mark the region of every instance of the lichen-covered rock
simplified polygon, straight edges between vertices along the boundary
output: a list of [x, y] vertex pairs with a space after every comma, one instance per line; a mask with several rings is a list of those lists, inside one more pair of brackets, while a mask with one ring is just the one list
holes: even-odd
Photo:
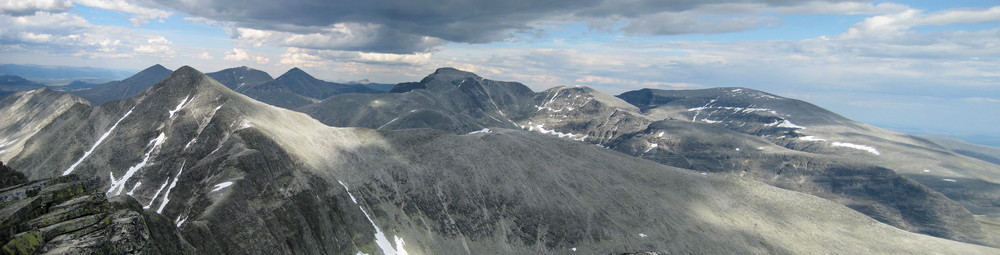
[[55, 254], [159, 254], [194, 252], [180, 236], [176, 228], [160, 215], [145, 212], [139, 203], [127, 196], [113, 197], [110, 202], [103, 192], [97, 190], [96, 182], [92, 180], [81, 180], [73, 174], [56, 178], [35, 181], [11, 186], [0, 190], [0, 241], [2, 254], [34, 254], [38, 253]]

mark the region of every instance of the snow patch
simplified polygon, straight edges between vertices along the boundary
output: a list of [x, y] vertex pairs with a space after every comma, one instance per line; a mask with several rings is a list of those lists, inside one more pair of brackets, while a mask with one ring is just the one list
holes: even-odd
[[169, 111], [169, 118], [171, 118], [172, 119], [175, 113], [180, 110], [188, 103], [190, 99], [190, 95], [188, 95], [185, 99], [180, 102], [175, 108], [175, 109]]
[[197, 139], [197, 137], [193, 138], [191, 139], [193, 140], [191, 140], [187, 143], [186, 144], [184, 147], [184, 149], [185, 149], [189, 148], [192, 144], [196, 143]]
[[226, 181], [228, 182], [224, 182], [214, 185], [214, 189], [211, 191], [209, 192], [214, 192], [227, 188], [233, 184], [233, 182], [231, 181]]
[[806, 127], [801, 126], [793, 124], [793, 123], [788, 120], [784, 119], [780, 120], [774, 120], [776, 121], [765, 125], [766, 126], [775, 126], [785, 128], [802, 129], [806, 129]]
[[800, 140], [807, 141], [826, 141], [825, 139], [814, 137], [816, 136], [803, 136], [805, 137], [801, 137], [797, 138]]
[[723, 122], [721, 121], [705, 119], [702, 119], [702, 121], [710, 124], [715, 124]]
[[952, 179], [942, 179], [942, 181], [951, 182], [957, 182], [956, 180]]
[[662, 131], [658, 133], [657, 137], [663, 137], [665, 133], [665, 132]]
[[405, 255], [409, 253], [403, 248], [404, 240], [396, 235], [394, 235], [394, 239], [396, 247], [394, 248], [392, 244], [381, 230], [375, 223], [363, 207], [359, 204], [357, 202], [355, 198], [348, 188], [342, 181], [338, 181], [345, 189], [354, 203], [356, 204], [376, 230], [375, 237], [377, 246], [382, 250], [385, 255]]
[[553, 130], [548, 130], [544, 128], [544, 124], [540, 124], [533, 126], [522, 126], [522, 128], [526, 128], [529, 131], [536, 131], [540, 133], [547, 134], [555, 135], [561, 138], [568, 138], [574, 140], [580, 141], [584, 141], [590, 135], [585, 135], [581, 137], [577, 134], [569, 133], [565, 133]]
[[875, 155], [880, 155], [880, 152], [876, 150], [876, 148], [870, 146], [854, 144], [850, 143], [834, 142], [831, 146], [838, 147], [845, 147], [860, 150], [866, 151]]
[[925, 173], [931, 172], [931, 170], [925, 169], [922, 171]]
[[164, 181], [164, 182], [154, 195], [150, 201], [147, 205], [143, 207], [143, 209], [147, 209], [151, 208], [152, 204], [156, 201], [156, 199], [158, 196], [162, 191], [162, 190], [166, 188], [170, 181], [169, 178], [168, 179]]
[[141, 181], [138, 181], [130, 190], [130, 191], [126, 193], [129, 196], [133, 196], [135, 190], [142, 184]]
[[136, 106], [132, 106], [134, 107], [124, 114], [119, 120], [115, 122], [112, 127], [99, 138], [89, 150], [85, 152], [83, 156], [79, 159], [67, 169], [63, 173], [64, 176], [69, 174], [73, 172], [78, 165], [84, 160], [90, 156], [93, 152], [112, 132], [118, 125], [118, 124], [132, 113], [135, 107]]
[[114, 172], [110, 172], [111, 182], [111, 186], [107, 192], [108, 196], [114, 193], [115, 196], [120, 195], [123, 190], [126, 183], [136, 172], [147, 165], [154, 151], [159, 148], [166, 139], [165, 134], [161, 132], [158, 137], [150, 141], [149, 143], [153, 143], [153, 145], [146, 153], [142, 161], [128, 169], [121, 179], [115, 179], [113, 173]]
[[654, 149], [658, 147], [660, 145], [653, 143], [655, 144], [651, 144], [643, 153], [643, 155]]
[[162, 202], [160, 206], [157, 210], [157, 213], [160, 214], [165, 207], [169, 201], [169, 194], [171, 190], [175, 187], [180, 176], [184, 169], [184, 166], [186, 162], [186, 161], [187, 160], [183, 161], [180, 169], [173, 181], [167, 189]]
[[492, 132], [489, 128], [485, 128], [483, 129], [478, 131], [474, 131], [467, 134], [471, 134], [488, 133], [492, 133]]
[[252, 122], [251, 122], [248, 120], [244, 119], [240, 122], [240, 126], [235, 130], [240, 130], [252, 127]]
[[648, 237], [647, 236], [647, 235], [643, 233], [639, 233], [639, 237], [644, 238]]
[[187, 216], [183, 216], [183, 219], [181, 216], [177, 216], [179, 217], [175, 220], [176, 226], [177, 227], [179, 228], [181, 225], [185, 223], [185, 222], [188, 218]]

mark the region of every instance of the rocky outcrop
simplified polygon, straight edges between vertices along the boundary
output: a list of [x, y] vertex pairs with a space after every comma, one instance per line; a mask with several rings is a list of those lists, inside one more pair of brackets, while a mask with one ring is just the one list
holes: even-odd
[[27, 179], [24, 174], [21, 173], [14, 170], [9, 167], [4, 165], [2, 161], [0, 161], [0, 188], [5, 188], [27, 182]]
[[97, 191], [97, 182], [93, 180], [80, 180], [75, 174], [56, 178], [20, 183], [0, 190], [0, 244], [0, 254], [174, 254], [189, 253], [194, 251], [178, 234], [176, 227], [163, 217], [146, 211], [131, 197], [123, 196], [107, 199], [103, 192]]

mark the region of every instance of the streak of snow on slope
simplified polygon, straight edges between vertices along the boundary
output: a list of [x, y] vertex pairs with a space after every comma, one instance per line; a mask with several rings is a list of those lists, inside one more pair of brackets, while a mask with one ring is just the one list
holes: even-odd
[[110, 172], [111, 186], [106, 194], [110, 195], [114, 192], [114, 195], [120, 195], [123, 190], [124, 186], [129, 179], [139, 170], [144, 167], [148, 162], [154, 151], [159, 148], [166, 139], [165, 134], [161, 132], [158, 137], [149, 142], [154, 144], [145, 155], [142, 161], [128, 169], [121, 179], [115, 179], [113, 172]]
[[879, 153], [876, 148], [870, 146], [854, 144], [850, 143], [835, 142], [831, 145], [837, 147], [845, 147], [860, 150], [866, 151], [875, 155], [880, 155], [880, 151]]
[[198, 138], [203, 131], [211, 121], [213, 119], [217, 112], [224, 105], [220, 105], [213, 109], [212, 113], [207, 117], [203, 120], [195, 134], [194, 138], [187, 143], [184, 147], [184, 149], [186, 149], [193, 144], [197, 142]]
[[189, 94], [185, 99], [180, 102], [175, 108], [175, 109], [169, 111], [169, 118], [171, 118], [172, 119], [175, 113], [183, 108], [189, 101], [191, 96]]
[[399, 119], [399, 117], [397, 117], [393, 119], [377, 128], [377, 129], [381, 129], [383, 128], [391, 123], [392, 123]]
[[803, 136], [805, 137], [801, 137], [797, 138], [800, 140], [807, 141], [826, 141], [825, 139], [814, 137], [816, 136]]
[[5, 139], [2, 141], [0, 141], [0, 143], [5, 142], [7, 143], [0, 144], [0, 147], [4, 147], [14, 143], [20, 140], [21, 139], [15, 139], [9, 142], [6, 141], [9, 139]]
[[136, 182], [136, 183], [129, 192], [125, 193], [128, 194], [126, 195], [133, 196], [135, 190], [142, 184], [140, 180], [139, 182]]
[[154, 195], [146, 206], [143, 207], [143, 209], [147, 209], [151, 208], [152, 204], [156, 201], [156, 199], [158, 196], [166, 187], [169, 183], [169, 178], [168, 178], [154, 194]]
[[953, 182], [957, 182], [956, 180], [952, 179], [942, 179], [942, 181]]
[[164, 196], [163, 200], [160, 206], [157, 210], [158, 215], [159, 214], [163, 212], [162, 211], [168, 203], [169, 201], [169, 196], [170, 192], [176, 185], [180, 175], [182, 174], [186, 161], [187, 160], [183, 161], [179, 171], [178, 172], [173, 181], [167, 189], [164, 195]]
[[134, 107], [124, 114], [123, 117], [116, 121], [114, 125], [98, 139], [95, 143], [89, 150], [85, 152], [83, 156], [79, 159], [66, 170], [64, 172], [62, 175], [67, 175], [73, 172], [77, 166], [81, 163], [92, 154], [95, 149], [107, 138], [118, 125], [118, 124], [132, 113], [135, 107], [136, 106], [132, 106]]
[[488, 133], [492, 133], [492, 132], [489, 128], [485, 128], [483, 129], [478, 131], [474, 131], [467, 134], [471, 134]]
[[717, 98], [711, 100], [703, 106], [702, 107], [692, 108], [687, 110], [690, 111], [697, 111], [695, 115], [692, 118], [692, 122], [697, 121], [697, 118], [701, 111], [705, 109], [707, 109], [708, 106], [717, 101]]
[[209, 192], [215, 192], [226, 188], [232, 185], [234, 183], [230, 181], [226, 181], [228, 182], [224, 182], [214, 185], [214, 189], [211, 191]]
[[178, 217], [176, 221], [175, 219], [176, 224], [176, 228], [177, 226], [178, 228], [183, 224], [184, 224], [188, 217], [184, 216], [186, 217], [180, 218], [182, 217]]
[[711, 109], [721, 109], [728, 110], [732, 111], [736, 113], [742, 113], [763, 112], [768, 112], [772, 114], [777, 114], [777, 112], [771, 109], [765, 108], [743, 107], [714, 107], [704, 106], [702, 107], [691, 108], [687, 111], [699, 111]]
[[[400, 255], [404, 255], [408, 254], [403, 247], [403, 239], [399, 237], [394, 235], [396, 246], [394, 249], [392, 244], [385, 235], [368, 214], [365, 209], [358, 204], [355, 198], [346, 185], [342, 182], [338, 181], [345, 189], [351, 198], [353, 202], [357, 205], [375, 229], [376, 231], [375, 236], [376, 240], [376, 244], [380, 247], [384, 254], [388, 255], [392, 255], [396, 254]], [[396, 248], [400, 250], [397, 251]]]
[[660, 145], [653, 143], [655, 144], [651, 144], [648, 148], [648, 149], [643, 152], [643, 156], [646, 152], [647, 153], [652, 150], [658, 147]]

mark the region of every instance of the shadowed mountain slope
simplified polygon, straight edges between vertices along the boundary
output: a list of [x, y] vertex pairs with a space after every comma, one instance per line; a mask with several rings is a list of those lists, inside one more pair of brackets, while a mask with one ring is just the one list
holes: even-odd
[[[359, 96], [335, 96], [298, 109], [326, 124], [334, 126], [386, 129], [434, 128], [462, 135], [489, 128], [517, 128], [594, 144], [668, 165], [708, 172], [737, 174], [787, 189], [804, 192], [836, 201], [886, 223], [911, 231], [976, 243], [997, 243], [995, 238], [985, 234], [968, 209], [980, 212], [981, 202], [990, 203], [990, 189], [972, 191], [979, 196], [974, 203], [952, 196], [963, 204], [957, 204], [938, 192], [955, 195], [972, 189], [950, 190], [924, 182], [914, 182], [908, 179], [912, 164], [900, 160], [886, 161], [869, 150], [862, 136], [842, 136], [843, 140], [819, 141], [807, 134], [816, 131], [841, 129], [899, 141], [893, 146], [902, 150], [891, 155], [934, 153], [920, 156], [925, 161], [945, 154], [955, 164], [979, 164], [982, 170], [991, 167], [983, 162], [941, 150], [938, 146], [855, 122], [808, 103], [749, 89], [737, 88], [674, 91], [648, 90], [633, 91], [615, 97], [584, 87], [558, 87], [537, 93], [518, 83], [492, 81], [474, 74], [450, 68], [441, 68], [418, 83], [399, 83], [390, 94]], [[835, 137], [825, 132], [823, 137]]]

